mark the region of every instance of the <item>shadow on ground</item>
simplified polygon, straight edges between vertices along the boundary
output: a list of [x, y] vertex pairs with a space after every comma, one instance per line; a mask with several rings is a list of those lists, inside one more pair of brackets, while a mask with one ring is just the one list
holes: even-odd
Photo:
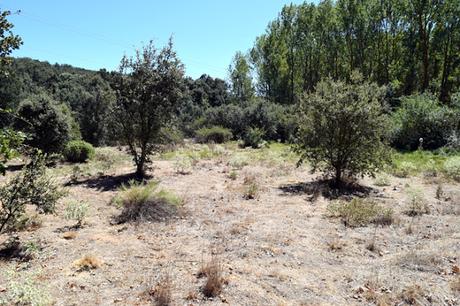
[[315, 201], [320, 195], [327, 199], [332, 200], [341, 198], [344, 199], [350, 199], [353, 197], [361, 197], [363, 198], [368, 196], [372, 193], [377, 193], [378, 191], [370, 187], [361, 185], [355, 182], [348, 182], [340, 185], [336, 185], [334, 180], [328, 179], [320, 179], [309, 182], [302, 182], [291, 184], [281, 185], [279, 188], [285, 196], [294, 195], [299, 195], [304, 194], [309, 195], [308, 201]]
[[134, 173], [125, 174], [114, 176], [107, 176], [105, 175], [96, 177], [92, 177], [83, 179], [73, 180], [66, 183], [65, 186], [75, 186], [82, 185], [86, 187], [92, 188], [102, 192], [107, 191], [113, 191], [117, 189], [124, 184], [126, 184], [132, 180], [141, 181], [149, 179], [149, 177], [144, 177], [146, 178], [140, 179]]

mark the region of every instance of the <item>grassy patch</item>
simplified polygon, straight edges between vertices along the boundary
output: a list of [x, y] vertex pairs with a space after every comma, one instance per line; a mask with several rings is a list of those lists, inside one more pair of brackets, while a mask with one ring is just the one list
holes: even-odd
[[122, 212], [116, 219], [118, 223], [123, 223], [131, 221], [160, 221], [168, 219], [177, 213], [179, 207], [182, 203], [182, 199], [167, 190], [158, 190], [158, 183], [152, 181], [145, 185], [138, 182], [132, 181], [127, 185], [123, 185], [118, 194], [113, 200], [116, 205], [123, 208]]
[[351, 227], [359, 227], [366, 226], [371, 223], [382, 225], [390, 225], [393, 221], [393, 211], [390, 209], [386, 209], [375, 202], [367, 199], [353, 198], [350, 202], [340, 201], [335, 201], [328, 206], [329, 216], [341, 218], [345, 225]]
[[[393, 175], [400, 177], [407, 177], [412, 175], [427, 174], [431, 176], [435, 176], [438, 174], [450, 174], [446, 168], [452, 168], [454, 173], [457, 167], [454, 167], [456, 160], [460, 164], [460, 153], [455, 153], [447, 154], [440, 151], [433, 151], [435, 152], [418, 150], [413, 152], [393, 152], [392, 164], [390, 170]], [[453, 167], [449, 167], [452, 163]], [[460, 170], [460, 165], [458, 167]]]

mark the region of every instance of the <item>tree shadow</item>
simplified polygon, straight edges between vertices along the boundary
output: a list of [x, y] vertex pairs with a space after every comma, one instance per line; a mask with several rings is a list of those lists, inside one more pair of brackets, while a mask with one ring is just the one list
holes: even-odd
[[86, 178], [86, 179], [71, 180], [64, 185], [67, 186], [83, 186], [101, 191], [103, 192], [108, 191], [113, 191], [117, 189], [124, 184], [128, 183], [130, 181], [134, 180], [140, 182], [144, 181], [150, 178], [150, 177], [139, 178], [135, 173], [126, 174], [114, 176], [101, 175], [103, 176]]
[[378, 194], [378, 191], [371, 187], [361, 185], [354, 181], [347, 182], [337, 185], [334, 179], [321, 179], [309, 182], [301, 182], [292, 184], [282, 185], [279, 188], [285, 196], [305, 194], [309, 196], [308, 200], [314, 202], [320, 195], [327, 199], [332, 200], [341, 198], [350, 199], [354, 197], [360, 197], [362, 198], [367, 197], [372, 193]]
[[30, 252], [28, 252], [26, 247], [21, 243], [18, 237], [11, 237], [1, 244], [0, 245], [0, 261], [8, 261], [13, 260], [25, 262], [31, 260], [33, 256]]

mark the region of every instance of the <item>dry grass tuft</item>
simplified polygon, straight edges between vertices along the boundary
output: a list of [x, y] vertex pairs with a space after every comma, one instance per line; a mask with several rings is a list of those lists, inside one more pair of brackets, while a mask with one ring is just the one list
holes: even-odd
[[215, 297], [219, 295], [222, 291], [223, 287], [226, 282], [223, 276], [223, 268], [221, 263], [217, 257], [213, 257], [212, 260], [202, 267], [198, 273], [198, 277], [202, 277], [205, 276], [206, 278], [205, 284], [203, 285], [202, 290], [203, 294], [207, 297]]
[[100, 268], [103, 264], [102, 260], [101, 260], [94, 256], [90, 255], [85, 255], [85, 256], [75, 261], [74, 264], [78, 269], [80, 271], [95, 269]]
[[399, 264], [403, 267], [414, 271], [431, 272], [436, 272], [439, 270], [439, 266], [442, 262], [439, 255], [435, 253], [431, 253], [420, 251], [412, 250], [400, 257]]
[[420, 285], [414, 284], [403, 289], [399, 296], [400, 299], [404, 302], [410, 305], [425, 305], [424, 301], [423, 303], [424, 297], [424, 291]]
[[67, 240], [71, 240], [76, 238], [77, 236], [77, 232], [73, 231], [70, 231], [63, 233], [62, 238], [63, 238]]
[[460, 294], [460, 276], [457, 276], [450, 284], [450, 286], [453, 292]]
[[345, 244], [345, 243], [336, 238], [328, 242], [327, 243], [328, 250], [332, 252], [340, 251], [344, 248]]
[[255, 199], [259, 196], [260, 188], [260, 187], [255, 174], [248, 174], [244, 177], [244, 181], [243, 183], [244, 187], [243, 196], [246, 199]]
[[172, 305], [172, 283], [171, 278], [169, 274], [165, 274], [167, 275], [157, 283], [154, 288], [150, 291], [150, 295], [151, 295], [156, 306], [167, 306]]

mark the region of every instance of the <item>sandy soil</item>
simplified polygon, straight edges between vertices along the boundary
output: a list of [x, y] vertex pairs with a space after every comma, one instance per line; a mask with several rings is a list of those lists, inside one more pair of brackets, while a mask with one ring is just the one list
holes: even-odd
[[[346, 227], [340, 219], [328, 217], [327, 207], [331, 200], [321, 195], [314, 198], [311, 185], [318, 177], [309, 173], [306, 167], [297, 168], [292, 164], [284, 165], [253, 163], [238, 171], [236, 181], [229, 178], [230, 167], [225, 157], [200, 161], [188, 175], [176, 174], [173, 161], [156, 160], [153, 174], [163, 188], [173, 191], [184, 199], [183, 215], [165, 222], [111, 225], [112, 218], [121, 211], [110, 203], [117, 190], [114, 178], [122, 177], [134, 169], [129, 166], [120, 167], [104, 176], [92, 176], [67, 187], [69, 195], [61, 201], [56, 215], [41, 216], [43, 223], [39, 229], [19, 233], [21, 240], [37, 242], [42, 248], [35, 258], [25, 263], [4, 260], [0, 262], [0, 270], [37, 271], [43, 292], [48, 292], [55, 305], [152, 305], [151, 289], [167, 274], [171, 276], [174, 305], [401, 305], [413, 303], [420, 305], [460, 305], [460, 292], [453, 289], [452, 284], [459, 279], [454, 267], [460, 265], [460, 196], [460, 185], [452, 182], [443, 182], [444, 193], [451, 199], [436, 199], [437, 179], [391, 177], [390, 187], [375, 187], [372, 179], [364, 179], [359, 183], [372, 188], [369, 196], [395, 211], [395, 222], [389, 226]], [[214, 255], [222, 262], [226, 284], [221, 295], [212, 299], [205, 299], [200, 290], [205, 280], [197, 276], [201, 267]], [[63, 230], [75, 222], [63, 219], [64, 205], [70, 198], [90, 203], [90, 212], [74, 240], [63, 239]], [[419, 187], [430, 205], [430, 214], [412, 218], [403, 213], [407, 208], [407, 189]], [[93, 255], [104, 263], [98, 269], [79, 272], [73, 263], [85, 255]], [[248, 200], [243, 197], [245, 176], [254, 175], [261, 189], [255, 199]], [[0, 279], [0, 296], [8, 293], [8, 280], [4, 272]], [[63, 175], [60, 180], [67, 181], [69, 175]], [[375, 250], [368, 250], [370, 244], [374, 244]]]

